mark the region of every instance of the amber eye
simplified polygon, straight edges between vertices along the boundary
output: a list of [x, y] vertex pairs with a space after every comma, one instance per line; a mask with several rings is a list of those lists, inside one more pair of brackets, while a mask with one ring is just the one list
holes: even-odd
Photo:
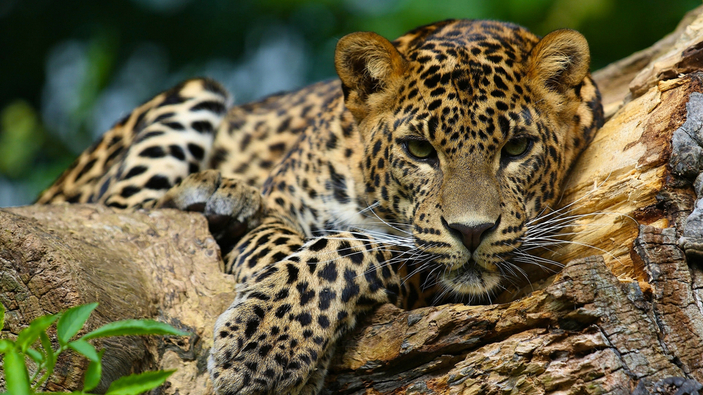
[[531, 145], [531, 140], [525, 137], [518, 137], [510, 140], [504, 145], [503, 150], [504, 155], [508, 157], [518, 157], [524, 154], [528, 150]]
[[436, 152], [432, 145], [426, 140], [407, 140], [406, 145], [407, 151], [414, 157], [418, 159], [427, 159], [432, 157], [436, 155]]

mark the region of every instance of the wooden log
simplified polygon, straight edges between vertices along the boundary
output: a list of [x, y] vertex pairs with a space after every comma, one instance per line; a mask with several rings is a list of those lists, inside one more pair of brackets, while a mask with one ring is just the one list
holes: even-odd
[[[650, 48], [618, 62], [593, 75], [600, 86], [613, 89], [603, 91], [605, 105], [610, 108], [609, 119], [576, 164], [568, 181], [560, 204], [569, 208], [569, 216], [581, 216], [568, 231], [575, 234], [564, 239], [576, 242], [553, 248], [543, 256], [562, 263], [588, 255], [602, 255], [613, 272], [621, 278], [646, 282], [647, 276], [641, 265], [632, 260], [632, 244], [638, 232], [638, 224], [645, 224], [664, 228], [677, 225], [681, 229], [682, 222], [693, 209], [696, 196], [690, 183], [671, 173], [669, 162], [672, 152], [672, 136], [687, 118], [687, 104], [692, 93], [703, 91], [699, 70], [703, 71], [703, 60], [698, 49], [703, 44], [703, 6], [687, 15], [676, 31]], [[627, 85], [623, 81], [625, 76], [632, 79]], [[627, 93], [623, 92], [624, 86], [628, 87]], [[643, 65], [643, 58], [650, 61]]]
[[[212, 344], [214, 321], [233, 301], [235, 284], [229, 275], [224, 274], [219, 249], [209, 233], [205, 219], [201, 215], [170, 210], [147, 212], [118, 212], [102, 206], [82, 205], [62, 205], [58, 206], [32, 206], [0, 210], [0, 300], [7, 309], [5, 328], [1, 335], [13, 337], [33, 319], [45, 314], [53, 314], [79, 304], [97, 301], [101, 303], [86, 325], [88, 331], [106, 323], [126, 318], [154, 318], [194, 334], [190, 338], [124, 337], [105, 340], [104, 378], [97, 390], [105, 390], [111, 381], [121, 376], [146, 370], [179, 368], [161, 393], [210, 393], [209, 377], [205, 368], [208, 351]], [[58, 364], [56, 380], [46, 383], [45, 391], [68, 391], [82, 388], [82, 376], [87, 364], [84, 358], [68, 354]]]
[[566, 393], [611, 393], [630, 394], [641, 377], [655, 381], [669, 376], [683, 376], [683, 372], [668, 356], [663, 344], [658, 343], [659, 328], [647, 309], [639, 308], [649, 304], [635, 285], [622, 284], [608, 269], [600, 256], [572, 261], [549, 287], [513, 303], [487, 306], [468, 306], [458, 305], [426, 308], [408, 312], [386, 307], [373, 316], [366, 326], [351, 339], [338, 359], [335, 375], [329, 379], [328, 393], [501, 394], [505, 393], [540, 394], [562, 391]]
[[565, 238], [574, 242], [551, 248], [553, 252], [541, 254], [547, 258], [562, 262], [590, 255], [603, 255], [607, 265], [617, 276], [642, 281], [646, 280], [646, 274], [641, 266], [631, 260], [631, 246], [638, 233], [638, 223], [666, 228], [682, 221], [692, 210], [695, 199], [693, 189], [673, 178], [669, 169], [669, 160], [672, 150], [671, 141], [672, 133], [683, 124], [686, 118], [686, 105], [691, 92], [701, 92], [701, 78], [694, 73], [670, 82], [659, 84], [621, 108], [604, 126], [576, 164], [567, 184], [562, 202], [568, 209], [568, 216], [579, 217], [568, 231], [575, 235]]
[[[694, 387], [703, 380], [703, 271], [703, 203], [691, 214], [703, 189], [703, 102], [690, 99], [703, 90], [702, 64], [699, 48], [703, 47], [703, 9], [699, 8], [687, 16], [675, 33], [650, 48], [594, 74], [603, 92], [609, 120], [576, 164], [561, 201], [566, 216], [573, 216], [565, 243], [541, 252], [541, 257], [568, 264], [555, 276], [503, 294], [497, 304], [486, 306], [445, 305], [405, 312], [385, 305], [340, 344], [323, 392], [354, 394], [416, 393], [420, 394], [577, 393], [644, 394], [678, 381], [663, 379], [679, 376], [678, 384]], [[233, 299], [234, 283], [220, 271], [221, 259], [204, 221], [199, 215], [169, 211], [125, 213], [94, 206], [39, 206], [0, 210], [0, 301], [10, 308], [5, 336], [13, 336], [34, 317], [97, 299], [102, 304], [88, 328], [119, 318], [154, 317], [196, 333], [189, 339], [127, 339], [105, 344], [108, 375], [103, 387], [116, 376], [138, 370], [176, 367], [180, 369], [158, 393], [211, 393], [205, 366], [214, 319]], [[75, 390], [85, 365], [71, 354], [60, 363], [62, 376], [47, 385], [50, 390]], [[527, 267], [535, 279], [551, 274]]]

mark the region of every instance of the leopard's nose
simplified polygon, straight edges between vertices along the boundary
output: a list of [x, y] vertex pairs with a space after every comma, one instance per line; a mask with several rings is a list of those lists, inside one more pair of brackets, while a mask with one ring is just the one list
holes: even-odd
[[493, 223], [488, 222], [475, 225], [467, 225], [460, 223], [445, 223], [452, 233], [462, 240], [462, 242], [467, 249], [472, 253], [477, 249], [483, 238], [488, 233], [496, 229], [500, 221], [500, 217]]

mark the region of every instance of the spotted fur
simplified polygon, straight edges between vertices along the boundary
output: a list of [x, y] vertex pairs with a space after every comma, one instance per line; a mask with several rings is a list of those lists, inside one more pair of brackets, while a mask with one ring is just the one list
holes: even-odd
[[142, 105], [112, 129], [39, 198], [39, 202], [97, 202], [116, 207], [172, 207], [203, 212], [226, 255], [226, 270], [239, 280], [236, 300], [216, 323], [214, 344], [208, 366], [219, 393], [316, 393], [320, 389], [337, 339], [354, 326], [358, 316], [385, 302], [411, 308], [456, 297], [487, 294], [498, 288], [512, 268], [514, 255], [525, 242], [532, 220], [554, 204], [569, 168], [603, 122], [599, 93], [588, 72], [589, 54], [585, 38], [572, 30], [558, 30], [541, 39], [517, 25], [490, 21], [449, 20], [415, 29], [392, 43], [373, 33], [354, 33], [339, 40], [334, 60], [340, 78], [226, 110], [228, 95], [212, 80], [190, 80]]

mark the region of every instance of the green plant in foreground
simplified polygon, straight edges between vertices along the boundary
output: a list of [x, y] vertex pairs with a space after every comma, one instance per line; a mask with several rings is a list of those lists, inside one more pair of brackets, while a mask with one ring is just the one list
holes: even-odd
[[[92, 312], [98, 306], [97, 302], [74, 307], [59, 314], [42, 316], [32, 321], [29, 326], [19, 333], [16, 340], [0, 339], [0, 352], [3, 356], [3, 368], [7, 393], [1, 395], [26, 395], [35, 394], [37, 389], [52, 376], [58, 354], [70, 349], [86, 357], [90, 361], [84, 377], [84, 387], [82, 391], [77, 391], [70, 394], [89, 394], [99, 383], [102, 372], [101, 360], [104, 350], [98, 352], [88, 340], [101, 337], [132, 335], [173, 335], [184, 336], [190, 334], [178, 330], [167, 324], [150, 320], [127, 320], [110, 323], [84, 335], [77, 339], [71, 340], [83, 326]], [[157, 387], [163, 383], [175, 370], [153, 371], [123, 377], [112, 382], [106, 395], [136, 395]], [[59, 345], [58, 349], [54, 350], [46, 331], [56, 320], [56, 335]], [[36, 372], [30, 378], [26, 365], [27, 356], [37, 364]], [[4, 307], [0, 303], [0, 331], [4, 324]], [[33, 348], [36, 342], [40, 347]], [[68, 394], [70, 393], [51, 393], [55, 394]]]

